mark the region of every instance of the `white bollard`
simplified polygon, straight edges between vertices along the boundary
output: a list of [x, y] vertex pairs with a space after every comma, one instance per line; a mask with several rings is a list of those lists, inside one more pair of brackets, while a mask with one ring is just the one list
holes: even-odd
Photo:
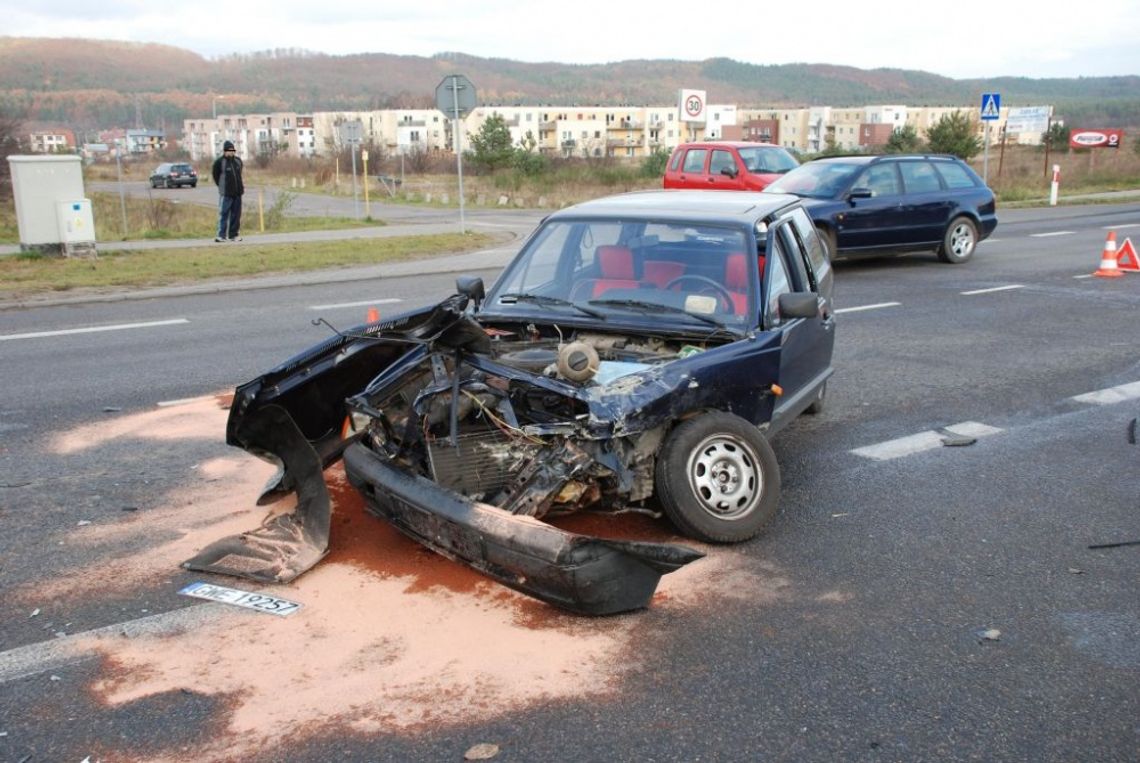
[[1054, 163], [1052, 178], [1050, 196], [1050, 206], [1057, 206], [1060, 178], [1060, 166]]

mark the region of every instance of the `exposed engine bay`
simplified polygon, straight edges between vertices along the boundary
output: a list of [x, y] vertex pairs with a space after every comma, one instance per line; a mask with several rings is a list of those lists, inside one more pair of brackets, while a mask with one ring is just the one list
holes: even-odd
[[[592, 418], [588, 400], [528, 382], [527, 377], [555, 380], [600, 395], [607, 384], [701, 350], [695, 347], [653, 339], [638, 340], [595, 333], [545, 338], [531, 325], [523, 338], [496, 331], [485, 361], [476, 365], [451, 353], [430, 353], [419, 359], [413, 368], [402, 368], [396, 382], [347, 401], [353, 429], [364, 432], [362, 440], [369, 448], [459, 494], [509, 511], [538, 518], [595, 506], [618, 512], [652, 495], [654, 454], [661, 440], [660, 427], [614, 440], [612, 428]], [[521, 374], [502, 373], [509, 368]]]

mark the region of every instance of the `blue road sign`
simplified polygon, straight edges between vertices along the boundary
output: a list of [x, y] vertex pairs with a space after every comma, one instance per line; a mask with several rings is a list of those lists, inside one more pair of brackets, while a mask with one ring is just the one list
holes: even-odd
[[981, 99], [981, 120], [986, 121], [995, 121], [1000, 119], [1000, 108], [1001, 98], [1000, 93], [983, 93]]

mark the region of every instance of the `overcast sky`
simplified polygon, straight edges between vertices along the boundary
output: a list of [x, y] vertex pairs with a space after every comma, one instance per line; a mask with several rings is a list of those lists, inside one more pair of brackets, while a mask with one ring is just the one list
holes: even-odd
[[101, 38], [172, 44], [210, 57], [278, 48], [297, 48], [333, 54], [374, 52], [423, 56], [449, 51], [521, 61], [593, 64], [632, 59], [700, 60], [721, 56], [752, 64], [829, 63], [869, 69], [883, 67], [922, 70], [958, 79], [1004, 76], [1066, 77], [1140, 74], [1140, 0], [1103, 0], [1059, 5], [1001, 0], [956, 0], [942, 4], [921, 0], [748, 2], [678, 3], [690, 12], [625, 0], [570, 0], [520, 3], [503, 0], [354, 3], [324, 3], [311, 0], [242, 0], [226, 3], [137, 0], [55, 0], [50, 3], [0, 0], [1, 34], [13, 36]]

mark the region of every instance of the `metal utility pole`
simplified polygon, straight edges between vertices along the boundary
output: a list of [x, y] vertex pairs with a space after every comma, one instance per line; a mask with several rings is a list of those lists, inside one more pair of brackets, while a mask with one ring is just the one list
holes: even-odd
[[475, 107], [477, 95], [475, 87], [464, 75], [448, 75], [440, 82], [435, 91], [437, 108], [453, 121], [454, 148], [456, 152], [458, 173], [460, 220], [461, 232], [465, 234], [465, 223], [464, 210], [465, 206], [462, 169], [462, 129], [461, 120]]
[[122, 176], [121, 160], [122, 142], [120, 139], [116, 139], [116, 158], [118, 185], [122, 218], [122, 229], [123, 239], [126, 240], [128, 235], [127, 216]]
[[459, 85], [455, 82], [456, 78], [452, 76], [453, 112], [455, 116], [455, 127], [459, 199], [460, 221], [461, 233], [465, 233], [465, 223], [464, 210], [465, 206], [463, 180], [462, 161], [462, 132], [461, 128], [462, 122], [458, 115], [459, 111], [458, 97]]

